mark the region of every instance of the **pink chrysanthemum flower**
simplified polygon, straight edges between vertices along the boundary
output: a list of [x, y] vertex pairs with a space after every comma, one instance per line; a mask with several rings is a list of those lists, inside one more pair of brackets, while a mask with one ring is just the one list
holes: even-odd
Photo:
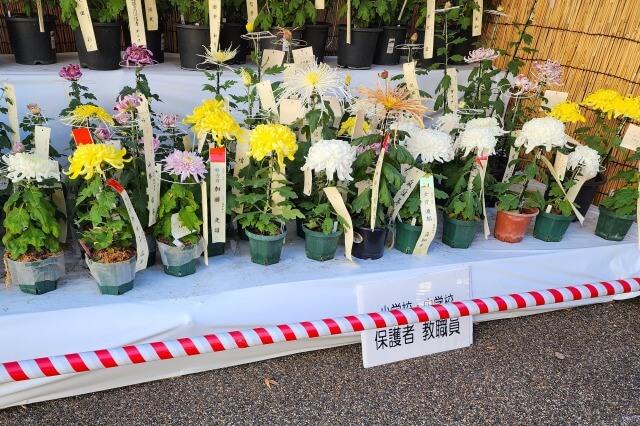
[[174, 128], [178, 117], [178, 114], [169, 114], [161, 113], [161, 122], [163, 127], [168, 128]]
[[164, 160], [164, 165], [163, 170], [171, 175], [178, 176], [180, 177], [180, 181], [183, 182], [192, 176], [196, 183], [205, 178], [206, 168], [203, 159], [194, 152], [175, 150]]
[[114, 106], [114, 110], [119, 112], [113, 117], [117, 122], [122, 125], [127, 125], [130, 121], [133, 116], [135, 110], [141, 104], [142, 100], [140, 97], [133, 95], [121, 95], [118, 99], [116, 105]]
[[493, 60], [499, 58], [499, 53], [493, 49], [481, 47], [469, 52], [469, 56], [464, 57], [465, 63], [474, 63], [483, 61], [488, 60]]
[[82, 73], [79, 66], [75, 64], [69, 64], [61, 69], [59, 72], [59, 76], [69, 81], [77, 81], [82, 77]]
[[122, 59], [126, 67], [130, 67], [132, 66], [139, 67], [147, 65], [153, 65], [154, 63], [152, 58], [153, 54], [151, 51], [146, 48], [146, 46], [133, 44], [132, 46], [128, 47], [123, 55]]
[[515, 96], [523, 95], [523, 94], [534, 91], [538, 88], [538, 83], [529, 79], [529, 78], [522, 74], [519, 74], [515, 79], [512, 88], [512, 94]]
[[561, 66], [558, 62], [549, 60], [543, 62], [539, 61], [535, 61], [533, 64], [534, 73], [539, 80], [547, 84], [552, 85], [560, 86], [564, 83], [562, 82], [563, 72]]
[[[160, 140], [154, 135], [152, 146], [153, 146], [153, 151], [156, 152], [160, 145]], [[139, 138], [138, 141], [139, 145], [144, 146], [144, 140], [143, 138]], [[143, 155], [144, 152], [145, 151], [141, 151]]]
[[112, 137], [111, 133], [109, 129], [103, 126], [99, 126], [94, 132], [94, 135], [99, 139], [103, 141], [107, 141], [111, 139]]

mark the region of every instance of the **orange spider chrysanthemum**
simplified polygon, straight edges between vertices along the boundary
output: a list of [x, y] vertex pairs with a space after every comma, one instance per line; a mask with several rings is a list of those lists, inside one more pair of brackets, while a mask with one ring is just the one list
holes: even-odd
[[411, 92], [405, 87], [398, 86], [391, 88], [388, 80], [383, 88], [378, 82], [375, 90], [362, 85], [359, 89], [359, 93], [365, 98], [366, 102], [374, 106], [376, 111], [382, 110], [385, 116], [391, 113], [399, 114], [405, 113], [415, 118], [419, 123], [423, 123], [423, 116], [429, 109], [421, 103], [427, 98], [415, 98], [411, 97]]

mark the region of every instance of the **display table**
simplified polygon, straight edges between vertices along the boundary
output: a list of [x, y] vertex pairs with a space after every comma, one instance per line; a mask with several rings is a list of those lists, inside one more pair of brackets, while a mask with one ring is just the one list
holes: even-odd
[[[547, 243], [534, 239], [530, 233], [521, 244], [507, 244], [479, 234], [469, 250], [452, 249], [440, 242], [440, 229], [427, 257], [415, 257], [389, 249], [381, 260], [349, 262], [343, 257], [344, 249], [340, 246], [335, 261], [317, 262], [305, 258], [303, 240], [293, 235], [287, 237], [280, 264], [267, 267], [250, 263], [247, 241], [233, 242], [224, 255], [210, 259], [208, 268], [201, 261], [195, 275], [179, 278], [164, 275], [160, 264], [137, 274], [134, 289], [122, 296], [102, 296], [88, 271], [77, 268], [62, 279], [57, 290], [40, 296], [24, 295], [15, 285], [0, 293], [0, 362], [199, 335], [210, 333], [347, 315], [357, 313], [356, 287], [388, 281], [390, 288], [407, 276], [466, 266], [470, 266], [472, 297], [482, 297], [638, 276], [640, 269], [635, 225], [623, 243], [604, 241], [593, 234], [597, 218], [597, 209], [591, 208], [583, 227], [573, 222], [562, 243]], [[57, 398], [256, 361], [293, 353], [360, 342], [357, 333], [285, 343], [114, 368], [67, 376], [55, 377], [0, 385], [0, 407]], [[474, 321], [483, 321], [541, 312], [550, 310], [537, 308], [474, 317]], [[608, 297], [554, 305], [554, 309], [613, 300]], [[69, 265], [82, 262], [69, 253], [66, 259]], [[490, 209], [491, 225], [496, 212]], [[639, 296], [635, 293], [623, 297]]]
[[[45, 116], [53, 119], [48, 125], [52, 130], [52, 144], [58, 149], [67, 150], [62, 153], [68, 154], [69, 127], [56, 121], [60, 112], [69, 105], [66, 92], [70, 83], [58, 76], [60, 68], [70, 63], [78, 63], [77, 53], [62, 53], [57, 55], [58, 63], [50, 65], [30, 66], [15, 64], [13, 55], [0, 55], [0, 79], [15, 85], [19, 116], [26, 115], [28, 103], [36, 103], [41, 107]], [[152, 92], [158, 94], [163, 102], [153, 103], [152, 108], [157, 113], [178, 113], [181, 120], [205, 99], [214, 97], [213, 93], [201, 91], [203, 84], [210, 83], [203, 72], [180, 69], [178, 54], [166, 53], [164, 63], [149, 67], [145, 67], [144, 72], [148, 80]], [[81, 81], [97, 98], [96, 104], [112, 112], [118, 94], [123, 86], [134, 86], [134, 70], [123, 68], [112, 71], [96, 71], [82, 68], [83, 76]], [[349, 73], [352, 78], [351, 86], [354, 90], [361, 85], [373, 86], [378, 80], [377, 74], [386, 69], [391, 76], [402, 74], [402, 65], [395, 66], [375, 66], [370, 70], [351, 71], [344, 69], [338, 71], [346, 77]], [[443, 71], [431, 71], [428, 75], [418, 77], [419, 88], [433, 95], [436, 87], [442, 77]], [[225, 69], [222, 80], [235, 80], [236, 84], [227, 93], [242, 95], [245, 89], [240, 78], [233, 70]], [[459, 66], [459, 84], [465, 84], [472, 66]], [[336, 57], [326, 57], [326, 62], [332, 66], [336, 65]], [[273, 81], [279, 80], [279, 76], [266, 76]], [[428, 118], [436, 113], [426, 113]], [[235, 117], [241, 122], [244, 117]], [[428, 106], [433, 106], [433, 102], [428, 102]], [[256, 66], [248, 62], [247, 66]], [[233, 66], [234, 70], [240, 66]]]

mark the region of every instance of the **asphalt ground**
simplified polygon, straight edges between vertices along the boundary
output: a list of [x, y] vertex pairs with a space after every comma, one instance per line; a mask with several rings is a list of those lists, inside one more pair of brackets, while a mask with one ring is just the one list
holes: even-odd
[[58, 400], [0, 410], [0, 425], [351, 425], [640, 425], [640, 298], [630, 300], [582, 307], [545, 314], [478, 324], [474, 327], [474, 345], [469, 348], [368, 369], [363, 369], [359, 345], [294, 355], [267, 361]]

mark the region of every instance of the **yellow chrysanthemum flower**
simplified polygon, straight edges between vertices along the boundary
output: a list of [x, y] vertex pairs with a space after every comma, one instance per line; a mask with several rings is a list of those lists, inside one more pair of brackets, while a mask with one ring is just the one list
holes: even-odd
[[252, 33], [254, 30], [254, 23], [252, 22], [247, 22], [246, 26], [245, 27], [248, 33]]
[[193, 115], [187, 116], [183, 121], [183, 123], [192, 125], [192, 129], [196, 133], [198, 138], [210, 133], [217, 144], [221, 145], [224, 139], [231, 140], [235, 139], [237, 135], [243, 132], [236, 120], [224, 109], [224, 102], [212, 99], [210, 100], [205, 100], [201, 106], [194, 108]]
[[249, 87], [252, 83], [252, 79], [251, 75], [247, 72], [245, 68], [241, 68], [240, 70], [240, 74], [242, 79], [242, 81], [245, 87]]
[[125, 159], [126, 149], [117, 150], [114, 146], [105, 144], [88, 144], [78, 146], [72, 156], [68, 157], [69, 165], [69, 169], [65, 172], [71, 179], [75, 179], [83, 175], [86, 180], [90, 179], [96, 174], [104, 175], [103, 166], [108, 165], [116, 169], [122, 169], [125, 163], [131, 161], [131, 158]]
[[601, 89], [586, 96], [580, 105], [596, 110], [598, 110], [606, 114], [610, 119], [614, 114], [614, 104], [619, 101], [622, 96], [616, 90]]
[[282, 165], [285, 157], [292, 161], [298, 148], [294, 132], [287, 126], [279, 124], [260, 124], [251, 133], [249, 138], [250, 150], [247, 154], [259, 162], [265, 157], [274, 153], [277, 157], [279, 163]]
[[96, 119], [106, 124], [113, 125], [114, 121], [113, 119], [106, 110], [100, 107], [86, 104], [77, 106], [70, 114], [70, 115], [61, 119], [61, 121], [70, 123], [69, 124], [82, 126], [87, 125], [87, 120]]
[[640, 119], [640, 97], [636, 98], [629, 96], [625, 97], [621, 96], [612, 102], [613, 116], [617, 118], [620, 117], [627, 117], [636, 120]]
[[[338, 135], [347, 135], [352, 137], [355, 129], [355, 125], [356, 117], [350, 117], [342, 123], [339, 130]], [[365, 120], [363, 127], [364, 133], [368, 133], [370, 131], [370, 127], [369, 123]]]
[[555, 118], [564, 123], [569, 123], [586, 122], [586, 118], [580, 113], [579, 106], [576, 102], [565, 101], [555, 105], [547, 115], [547, 116]]

